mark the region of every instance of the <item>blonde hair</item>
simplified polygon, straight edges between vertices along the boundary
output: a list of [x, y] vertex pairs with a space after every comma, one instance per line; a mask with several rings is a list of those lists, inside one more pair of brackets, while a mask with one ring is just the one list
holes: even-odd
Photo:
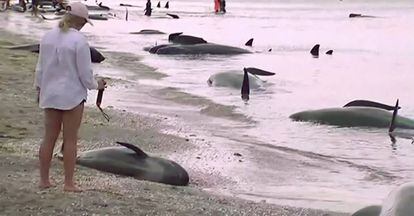
[[59, 22], [59, 24], [58, 25], [61, 30], [65, 32], [69, 30], [69, 28], [74, 27], [81, 26], [79, 25], [84, 24], [85, 20], [84, 18], [74, 15], [67, 13], [66, 13]]

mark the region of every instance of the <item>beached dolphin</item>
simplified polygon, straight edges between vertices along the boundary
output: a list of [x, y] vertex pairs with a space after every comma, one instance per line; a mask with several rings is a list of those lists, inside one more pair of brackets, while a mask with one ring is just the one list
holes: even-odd
[[241, 96], [242, 100], [247, 101], [249, 100], [250, 88], [256, 89], [261, 87], [263, 82], [258, 76], [270, 76], [275, 75], [275, 73], [266, 71], [257, 68], [251, 67], [243, 68], [243, 74], [236, 72], [228, 72], [218, 73], [211, 76], [210, 77], [207, 82], [209, 86], [215, 86], [230, 87], [238, 89], [241, 89]]
[[[228, 87], [236, 89], [242, 89], [243, 86], [243, 80], [246, 80], [246, 76], [248, 77], [248, 85], [249, 89], [257, 89], [263, 86], [263, 81], [256, 76], [270, 76], [276, 74], [271, 72], [266, 71], [256, 68], [252, 67], [248, 67], [243, 69], [244, 74], [239, 71], [231, 71], [218, 73], [211, 75], [207, 81], [208, 85], [211, 86], [224, 87]], [[247, 94], [247, 89], [245, 85], [245, 91], [242, 93]]]
[[158, 30], [148, 29], [142, 29], [144, 30], [140, 30], [139, 32], [130, 32], [130, 34], [165, 34], [165, 33]]
[[406, 183], [399, 186], [389, 193], [387, 197], [383, 202], [382, 206], [370, 206], [363, 208], [351, 215], [354, 216], [414, 216], [414, 182], [409, 182], [411, 183]]
[[[344, 127], [375, 127], [386, 128], [390, 126], [393, 115], [392, 113], [385, 110], [377, 107], [361, 106], [346, 106], [348, 107], [336, 108], [330, 108], [304, 111], [296, 113], [291, 115], [290, 118], [295, 121], [306, 121], [323, 124], [334, 125]], [[407, 129], [414, 129], [414, 120], [399, 116], [395, 116], [395, 127]]]
[[[6, 46], [0, 47], [1, 48], [3, 48], [15, 50], [24, 50], [32, 52], [39, 53], [39, 44], [29, 44], [27, 45], [8, 46]], [[105, 58], [96, 48], [92, 47], [90, 47], [91, 57], [91, 61], [94, 63], [99, 63], [105, 60]]]
[[[226, 72], [222, 72], [211, 75], [208, 79], [207, 82], [209, 86], [222, 87], [227, 87], [235, 89], [241, 89], [243, 85], [242, 86], [244, 78], [245, 80], [245, 75], [239, 71], [230, 71]], [[261, 87], [263, 85], [263, 81], [252, 75], [248, 74], [249, 82], [249, 88], [253, 89], [257, 89]]]
[[183, 32], [178, 32], [180, 33], [173, 33], [169, 35], [168, 40], [170, 42], [177, 44], [181, 44], [186, 45], [193, 44], [208, 43], [203, 38], [187, 35], [183, 35]]
[[349, 16], [349, 18], [377, 18], [374, 16], [368, 15], [364, 15], [360, 14], [350, 13]]
[[168, 44], [158, 45], [145, 50], [151, 50], [151, 53], [165, 55], [188, 54], [192, 55], [197, 54], [203, 54], [224, 55], [228, 55], [243, 54], [252, 53], [245, 49], [240, 48], [236, 47], [217, 44], [211, 43], [204, 43], [200, 44], [187, 45], [175, 44]]
[[122, 147], [108, 147], [84, 152], [80, 153], [77, 159], [77, 164], [102, 171], [120, 175], [129, 176], [136, 178], [140, 180], [144, 180], [174, 185], [184, 186], [189, 184], [189, 176], [185, 169], [178, 164], [170, 160], [157, 157], [150, 156], [134, 145], [128, 143], [116, 142]]

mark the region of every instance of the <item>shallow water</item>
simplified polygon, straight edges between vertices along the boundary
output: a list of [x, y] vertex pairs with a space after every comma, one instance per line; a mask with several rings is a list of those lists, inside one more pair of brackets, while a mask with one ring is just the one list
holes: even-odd
[[[227, 165], [210, 163], [224, 168], [222, 174], [231, 178], [237, 183], [224, 188], [217, 185], [208, 189], [250, 199], [285, 204], [350, 212], [366, 204], [379, 203], [396, 184], [412, 180], [414, 171], [414, 147], [409, 140], [400, 139], [392, 146], [385, 129], [359, 128], [343, 128], [294, 122], [287, 117], [291, 114], [302, 110], [342, 106], [353, 99], [366, 99], [392, 104], [399, 98], [402, 108], [399, 113], [408, 117], [414, 117], [413, 80], [414, 32], [414, 3], [410, 1], [330, 1], [326, 0], [308, 1], [255, 1], [239, 0], [227, 1], [227, 15], [212, 14], [213, 1], [190, 0], [170, 1], [170, 10], [154, 8], [157, 2], [153, 1], [154, 13], [152, 18], [144, 17], [141, 8], [128, 8], [128, 21], [124, 21], [126, 8], [117, 6], [120, 2], [144, 6], [145, 2], [115, 0], [103, 3], [115, 9], [110, 12], [117, 14], [116, 18], [105, 21], [94, 21], [94, 27], [86, 26], [84, 30], [93, 45], [107, 51], [121, 51], [144, 56], [142, 61], [169, 76], [157, 81], [131, 76], [134, 71], [120, 72], [110, 68], [99, 67], [103, 74], [122, 79], [135, 79], [142, 84], [176, 87], [185, 92], [204, 97], [221, 104], [237, 106], [237, 111], [253, 119], [257, 124], [244, 127], [231, 125], [226, 121], [211, 123], [216, 125], [223, 124], [223, 128], [208, 127], [211, 140], [230, 140], [224, 148], [243, 152], [243, 163]], [[167, 35], [132, 35], [127, 33], [142, 29], [157, 29], [168, 33], [181, 32], [202, 37], [208, 41], [241, 47], [249, 38], [254, 38], [252, 54], [233, 56], [157, 56], [144, 52], [143, 47], [167, 42]], [[246, 105], [240, 98], [240, 90], [221, 87], [208, 87], [206, 80], [214, 73], [237, 70], [242, 73], [242, 67], [256, 67], [275, 72], [275, 76], [262, 78], [265, 82], [261, 89], [251, 91], [250, 100]], [[10, 30], [39, 39], [44, 30], [53, 27], [56, 22], [45, 22], [32, 18], [28, 14], [2, 13], [0, 25]], [[321, 54], [319, 58], [312, 58], [309, 51], [315, 43], [321, 44]], [[348, 19], [349, 12], [378, 16], [378, 18]], [[177, 14], [182, 18], [177, 20], [156, 17], [165, 17], [165, 12]], [[132, 107], [140, 100], [120, 101], [120, 107], [127, 103]], [[334, 50], [332, 57], [323, 53], [330, 49]]]

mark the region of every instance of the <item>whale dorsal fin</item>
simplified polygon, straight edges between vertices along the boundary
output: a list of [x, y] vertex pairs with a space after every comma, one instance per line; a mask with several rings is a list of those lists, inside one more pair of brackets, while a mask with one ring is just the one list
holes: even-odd
[[245, 44], [245, 46], [252, 46], [253, 44], [253, 42], [254, 38], [252, 38], [248, 40]]
[[275, 75], [275, 73], [266, 71], [256, 68], [252, 67], [249, 67], [244, 69], [251, 74], [255, 75], [264, 76], [270, 76]]
[[125, 147], [134, 151], [137, 155], [137, 156], [142, 157], [148, 157], [148, 155], [136, 146], [132, 144], [122, 142], [118, 142], [118, 140], [116, 143]]
[[[393, 106], [388, 105], [372, 101], [366, 100], [355, 100], [350, 102], [343, 106], [346, 107], [357, 106], [370, 107], [374, 107], [387, 110], [389, 111], [394, 110], [395, 107]], [[398, 109], [402, 108], [398, 106]]]
[[320, 46], [321, 45], [318, 44], [314, 45], [315, 46], [311, 49], [310, 53], [313, 55], [311, 56], [318, 57], [319, 55], [319, 50]]

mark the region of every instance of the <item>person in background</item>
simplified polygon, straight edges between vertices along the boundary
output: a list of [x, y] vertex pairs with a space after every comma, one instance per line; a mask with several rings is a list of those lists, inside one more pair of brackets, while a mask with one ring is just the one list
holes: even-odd
[[220, 4], [220, 0], [214, 0], [214, 9], [215, 13], [218, 13], [220, 10], [220, 6], [221, 8]]
[[145, 11], [145, 15], [147, 16], [151, 16], [152, 13], [151, 2], [150, 0], [147, 0], [146, 7], [144, 11]]
[[19, 0], [19, 6], [21, 6], [22, 7], [24, 12], [27, 10], [26, 3], [26, 1], [24, 0]]
[[41, 0], [32, 0], [32, 15], [37, 16], [38, 16], [38, 9], [39, 1]]
[[76, 164], [78, 131], [82, 120], [84, 104], [87, 98], [87, 90], [96, 89], [104, 89], [106, 84], [103, 78], [97, 81], [94, 79], [91, 62], [90, 48], [86, 38], [83, 34], [79, 32], [87, 22], [91, 23], [88, 18], [88, 10], [86, 6], [79, 2], [73, 2], [67, 8], [67, 12], [63, 17], [56, 28], [52, 29], [43, 36], [40, 43], [40, 50], [35, 75], [35, 86], [38, 92], [38, 99], [39, 107], [44, 110], [44, 120], [45, 130], [43, 140], [39, 149], [40, 171], [40, 182], [39, 187], [43, 189], [51, 187], [52, 185], [49, 178], [49, 173], [53, 151], [57, 139], [63, 127], [63, 135], [64, 191], [75, 192], [81, 192], [81, 189], [76, 186], [74, 178], [75, 162]]
[[221, 0], [220, 5], [220, 11], [224, 13], [226, 13], [226, 8], [225, 10], [226, 4], [225, 0]]

